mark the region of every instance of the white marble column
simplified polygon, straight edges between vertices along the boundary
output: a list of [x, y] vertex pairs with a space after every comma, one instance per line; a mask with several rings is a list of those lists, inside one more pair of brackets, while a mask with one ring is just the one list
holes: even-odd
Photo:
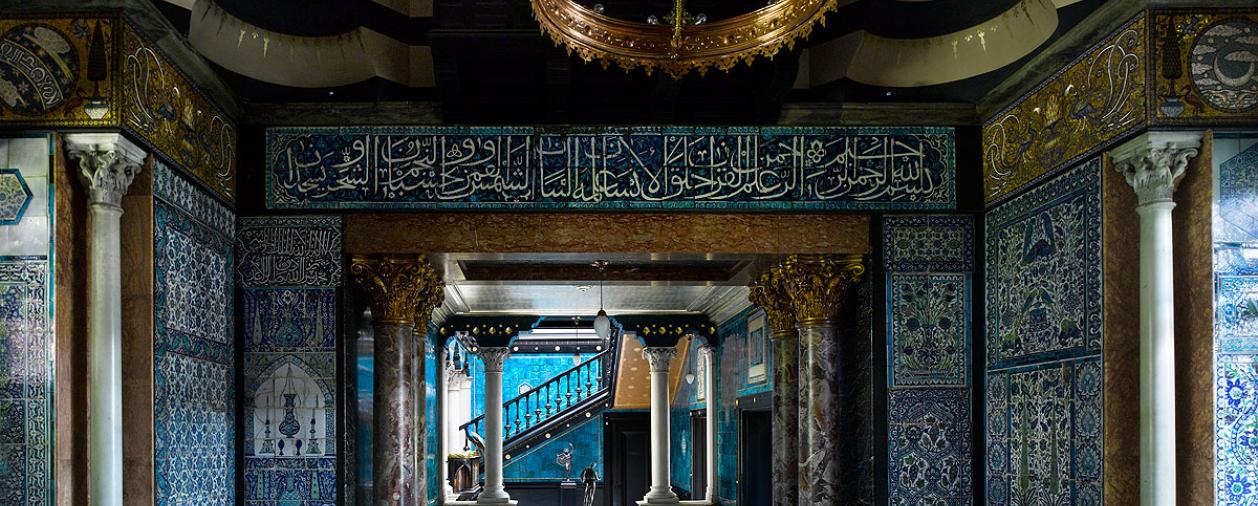
[[123, 505], [122, 394], [121, 347], [122, 334], [121, 293], [120, 220], [123, 213], [121, 201], [136, 174], [141, 170], [146, 153], [117, 133], [67, 134], [65, 140], [68, 157], [79, 162], [80, 175], [89, 190], [88, 339], [88, 382], [89, 500], [93, 506], [119, 506]]
[[503, 442], [503, 392], [502, 379], [503, 367], [510, 350], [506, 347], [481, 347], [478, 353], [485, 366], [484, 442], [485, 446], [485, 487], [478, 497], [477, 504], [517, 504], [509, 496], [504, 487]]
[[715, 356], [715, 347], [708, 345], [703, 345], [699, 350], [701, 358], [704, 362], [705, 368], [704, 380], [706, 400], [705, 435], [707, 451], [706, 458], [706, 466], [707, 474], [704, 500], [709, 504], [716, 504], [718, 477], [716, 461], [716, 414]]
[[438, 478], [442, 486], [441, 499], [439, 503], [443, 504], [455, 500], [455, 495], [449, 477], [448, 464], [449, 446], [450, 442], [448, 433], [449, 415], [449, 403], [450, 399], [448, 391], [450, 380], [450, 375], [454, 374], [448, 359], [446, 346], [441, 346], [437, 353], [439, 362], [437, 384], [438, 402], [438, 420], [439, 445], [437, 453], [438, 463]]
[[1136, 192], [1138, 203], [1136, 210], [1140, 217], [1140, 396], [1141, 422], [1140, 474], [1141, 504], [1145, 506], [1171, 506], [1176, 504], [1176, 472], [1174, 328], [1173, 314], [1174, 306], [1172, 253], [1172, 224], [1173, 194], [1187, 167], [1189, 160], [1197, 155], [1203, 135], [1196, 132], [1149, 132], [1118, 147], [1111, 153], [1116, 168]]
[[[677, 350], [673, 347], [645, 347], [643, 351], [644, 358], [649, 362], [651, 391], [650, 417], [651, 445], [651, 485], [643, 500], [638, 502], [639, 505], [652, 504], [679, 504], [679, 497], [671, 490], [670, 473], [670, 416], [669, 393], [669, 368], [671, 360], [676, 356]], [[708, 396], [714, 396], [715, 392], [710, 392]]]

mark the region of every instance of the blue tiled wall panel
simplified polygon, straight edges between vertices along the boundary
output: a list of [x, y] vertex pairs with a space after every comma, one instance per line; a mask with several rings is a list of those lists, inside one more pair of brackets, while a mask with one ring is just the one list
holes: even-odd
[[288, 216], [244, 218], [239, 220], [237, 253], [243, 259], [236, 274], [242, 288], [240, 295], [245, 389], [241, 429], [244, 433], [244, 504], [254, 506], [289, 504], [296, 506], [321, 506], [337, 500], [337, 445], [341, 432], [337, 422], [338, 377], [337, 364], [337, 288], [340, 283], [340, 223], [338, 218]]
[[154, 429], [156, 502], [159, 506], [185, 504], [216, 505], [235, 505], [236, 389], [233, 283], [233, 248], [234, 224], [231, 212], [208, 195], [160, 163], [154, 163], [154, 314]]
[[603, 458], [603, 425], [601, 416], [595, 416], [561, 433], [557, 433], [543, 443], [512, 457], [504, 465], [504, 479], [509, 482], [546, 481], [559, 481], [565, 479], [565, 470], [558, 463], [558, 455], [570, 446], [572, 450], [571, 478], [575, 481], [579, 481], [582, 470], [593, 463], [596, 467], [596, 471], [600, 477], [604, 475]]
[[53, 214], [53, 187], [51, 183], [52, 141], [48, 134], [19, 134], [0, 138], [0, 504], [50, 505], [54, 502], [53, 449], [54, 413], [53, 355], [55, 343], [52, 324], [53, 234], [49, 217]]
[[[578, 356], [571, 354], [521, 354], [510, 354], [504, 365], [503, 378], [503, 400], [508, 400], [520, 394], [524, 390], [537, 386], [595, 355], [591, 353], [583, 353]], [[471, 416], [476, 417], [484, 413], [484, 363], [478, 359], [472, 360], [473, 388]], [[452, 421], [450, 423], [461, 424], [467, 421]]]
[[717, 396], [717, 406], [716, 434], [718, 479], [717, 494], [720, 500], [732, 502], [737, 501], [739, 414], [736, 402], [738, 398], [772, 390], [772, 346], [766, 346], [765, 363], [768, 373], [764, 382], [750, 383], [747, 363], [748, 321], [759, 311], [753, 307], [742, 312], [718, 327], [719, 345], [716, 354], [716, 391], [708, 394]]
[[1101, 315], [1101, 162], [1094, 158], [992, 209], [986, 216], [986, 336], [987, 358], [985, 380], [987, 503], [994, 505], [1033, 504], [1056, 501], [1071, 504], [1101, 504], [1103, 499], [1103, 367], [1100, 354], [1103, 343]]
[[[706, 408], [706, 403], [698, 401], [698, 391], [704, 376], [697, 362], [701, 359], [698, 341], [692, 341], [686, 355], [678, 358], [683, 361], [680, 371], [683, 376], [680, 380], [672, 402], [670, 414], [671, 427], [670, 432], [671, 446], [670, 461], [671, 480], [674, 486], [689, 491], [691, 487], [692, 479], [691, 473], [694, 448], [691, 426], [691, 411]], [[685, 379], [686, 374], [694, 374], [694, 383], [688, 383]]]
[[426, 492], [430, 503], [437, 501], [441, 492], [441, 480], [445, 478], [440, 475], [439, 468], [440, 459], [445, 458], [440, 453], [438, 445], [439, 431], [439, 424], [437, 406], [438, 395], [437, 390], [439, 369], [435, 343], [435, 333], [430, 333], [424, 344], [424, 358], [423, 367], [424, 374], [423, 397], [420, 401], [425, 412], [426, 426], [421, 436], [424, 440], [424, 457], [427, 473], [427, 485]]

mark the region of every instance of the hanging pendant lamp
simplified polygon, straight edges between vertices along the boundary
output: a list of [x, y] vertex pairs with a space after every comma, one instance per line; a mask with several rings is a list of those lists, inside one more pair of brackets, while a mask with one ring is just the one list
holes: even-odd
[[604, 270], [608, 263], [606, 260], [598, 260], [591, 264], [591, 265], [598, 269], [600, 274], [600, 283], [599, 287], [600, 303], [600, 308], [595, 319], [593, 324], [595, 332], [600, 338], [605, 340], [609, 338], [611, 325], [610, 320], [606, 312], [603, 308], [603, 286], [605, 277]]

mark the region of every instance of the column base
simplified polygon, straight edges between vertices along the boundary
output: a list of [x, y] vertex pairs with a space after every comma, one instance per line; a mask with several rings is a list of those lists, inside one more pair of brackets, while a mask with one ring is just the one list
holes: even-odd
[[507, 498], [479, 498], [473, 502], [459, 502], [459, 504], [494, 505], [503, 505], [516, 506], [519, 501]]
[[679, 505], [683, 503], [676, 496], [670, 499], [668, 498], [655, 499], [647, 500], [647, 499], [636, 501], [637, 506], [660, 505]]
[[639, 506], [663, 504], [680, 504], [679, 497], [672, 491], [671, 486], [667, 488], [661, 489], [652, 488], [641, 501], [636, 501]]

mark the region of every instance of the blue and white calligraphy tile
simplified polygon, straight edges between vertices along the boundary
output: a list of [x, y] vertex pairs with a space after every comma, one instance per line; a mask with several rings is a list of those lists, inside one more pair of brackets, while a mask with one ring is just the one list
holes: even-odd
[[340, 216], [285, 216], [240, 218], [237, 234], [237, 246], [239, 253], [238, 270], [242, 286], [251, 287], [276, 286], [339, 286], [342, 278], [342, 227]]
[[1101, 253], [1101, 196], [1099, 159], [1094, 159], [1018, 196], [991, 210], [986, 217], [986, 331], [987, 363], [989, 367], [1015, 365], [1098, 353], [1101, 348], [1101, 290], [1102, 276]]
[[[270, 208], [312, 208], [619, 209], [756, 209], [779, 210], [824, 209], [950, 209], [955, 207], [955, 144], [951, 128], [755, 127], [662, 127], [547, 129], [523, 127], [361, 127], [357, 128], [274, 128], [267, 131], [267, 197]], [[421, 171], [388, 169], [418, 161], [433, 169]], [[873, 173], [877, 177], [850, 177], [850, 173]], [[376, 146], [380, 149], [361, 149], [354, 146]]]

